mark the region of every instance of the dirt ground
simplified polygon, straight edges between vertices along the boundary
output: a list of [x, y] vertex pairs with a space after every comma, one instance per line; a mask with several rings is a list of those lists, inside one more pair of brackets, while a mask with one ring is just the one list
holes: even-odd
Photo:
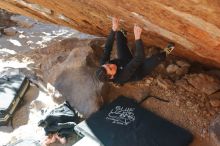
[[[104, 103], [108, 103], [115, 99], [119, 95], [124, 95], [133, 98], [139, 102], [144, 96], [148, 95], [157, 96], [161, 98], [169, 101], [170, 102], [165, 102], [152, 98], [147, 99], [142, 105], [144, 107], [182, 127], [185, 128], [193, 133], [195, 137], [193, 143], [189, 146], [213, 146], [209, 138], [209, 126], [211, 121], [217, 116], [219, 112], [219, 108], [215, 108], [209, 107], [209, 109], [205, 106], [199, 106], [201, 102], [200, 98], [205, 98], [204, 103], [207, 103], [209, 99], [204, 93], [196, 91], [190, 92], [175, 84], [175, 81], [171, 81], [166, 75], [159, 73], [156, 70], [142, 81], [131, 83], [126, 84], [122, 86], [116, 86], [112, 84], [108, 84], [103, 87], [108, 88], [108, 92], [104, 92], [103, 99]], [[33, 84], [25, 96], [25, 101], [16, 113], [13, 122], [14, 127], [19, 129], [20, 126], [29, 125], [33, 125], [39, 119], [35, 119], [32, 117], [37, 117], [36, 113], [32, 112], [33, 105], [30, 104], [34, 101], [42, 101], [41, 106], [36, 108], [48, 106], [53, 106], [57, 104], [50, 96], [46, 95], [42, 96], [42, 90], [38, 88]], [[42, 131], [38, 127], [33, 128], [38, 131], [36, 137], [43, 136]], [[20, 132], [11, 131], [13, 136]], [[67, 144], [71, 145], [74, 140]], [[217, 110], [213, 113], [210, 111]], [[53, 144], [56, 146], [60, 144]], [[16, 59], [20, 58], [21, 56]]]

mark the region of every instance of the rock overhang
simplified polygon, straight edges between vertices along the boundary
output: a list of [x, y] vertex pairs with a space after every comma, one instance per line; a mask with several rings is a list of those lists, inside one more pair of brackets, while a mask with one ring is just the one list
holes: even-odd
[[86, 33], [102, 36], [107, 36], [109, 31], [111, 28], [111, 17], [116, 16], [122, 18], [121, 27], [124, 27], [128, 32], [128, 36], [129, 40], [133, 40], [133, 24], [137, 23], [142, 26], [144, 30], [143, 33], [142, 38], [145, 44], [152, 45], [156, 45], [162, 47], [166, 46], [167, 43], [171, 41], [177, 44], [174, 54], [186, 58], [190, 60], [217, 67], [220, 67], [220, 20], [218, 19], [220, 16], [220, 12], [219, 8], [220, 4], [218, 0], [212, 0], [211, 2], [207, 0], [202, 0], [198, 1], [192, 0], [185, 1], [181, 0], [177, 2], [173, 0], [153, 0], [155, 1], [148, 0], [144, 1], [130, 0], [119, 0], [121, 1], [112, 0], [108, 1], [94, 0], [87, 1], [83, 0], [78, 1], [64, 0], [61, 1], [57, 0], [50, 1], [38, 0], [22, 0], [18, 1], [12, 0], [0, 1], [0, 7], [7, 10], [41, 20], [70, 27]]

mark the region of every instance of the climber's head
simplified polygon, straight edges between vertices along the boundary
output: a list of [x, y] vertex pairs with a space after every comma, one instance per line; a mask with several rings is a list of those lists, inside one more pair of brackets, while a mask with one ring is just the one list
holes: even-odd
[[96, 74], [97, 77], [100, 81], [105, 82], [111, 80], [109, 79], [113, 79], [115, 74], [116, 74], [117, 70], [117, 66], [114, 64], [105, 64], [103, 65], [97, 69]]

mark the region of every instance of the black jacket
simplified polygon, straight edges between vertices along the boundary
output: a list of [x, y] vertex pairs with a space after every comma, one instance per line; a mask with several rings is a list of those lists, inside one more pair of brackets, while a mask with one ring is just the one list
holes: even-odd
[[138, 72], [139, 67], [143, 64], [145, 58], [143, 46], [142, 41], [141, 39], [135, 41], [136, 49], [136, 51], [134, 56], [131, 61], [127, 61], [125, 57], [125, 59], [118, 59], [110, 60], [110, 57], [114, 41], [116, 31], [111, 31], [107, 39], [104, 49], [104, 53], [100, 60], [100, 65], [102, 65], [106, 63], [112, 63], [117, 65], [117, 72], [113, 79], [112, 78], [112, 82], [120, 84], [130, 81], [138, 80]]
[[57, 133], [61, 137], [69, 137], [72, 133], [73, 135], [75, 125], [78, 123], [79, 123], [80, 119], [76, 111], [76, 110], [73, 109], [70, 104], [67, 101], [55, 108], [46, 110], [44, 114], [44, 118], [43, 119], [39, 121], [38, 126], [44, 127], [44, 128], [46, 135]]

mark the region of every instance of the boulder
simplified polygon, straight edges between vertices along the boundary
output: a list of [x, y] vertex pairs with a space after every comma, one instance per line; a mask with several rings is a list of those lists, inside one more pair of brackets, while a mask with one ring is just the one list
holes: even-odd
[[62, 41], [43, 49], [39, 50], [42, 56], [42, 68], [44, 75], [44, 79], [53, 85], [62, 95], [65, 99], [69, 101], [71, 105], [77, 109], [80, 113], [86, 117], [90, 116], [93, 113], [98, 110], [102, 103], [102, 98], [101, 93], [103, 84], [97, 81], [94, 75], [96, 67], [92, 61], [92, 57], [96, 57], [93, 52], [94, 46], [90, 48], [90, 40], [86, 41], [74, 39], [68, 39]]
[[12, 12], [17, 13], [48, 22], [71, 27], [85, 33], [93, 34], [101, 36], [107, 36], [111, 28], [111, 20], [112, 16], [117, 16], [121, 18], [121, 27], [125, 28], [128, 32], [128, 36], [129, 40], [133, 40], [133, 24], [136, 23], [143, 27], [143, 33], [142, 38], [145, 43], [149, 45], [156, 45], [162, 48], [164, 48], [170, 40], [176, 44], [176, 48], [173, 53], [179, 56], [187, 58], [191, 60], [210, 65], [220, 67], [220, 42], [220, 22], [219, 18], [220, 16], [219, 9], [220, 5], [219, 0], [211, 0], [211, 2], [207, 0], [180, 0], [178, 3], [173, 0], [144, 0], [146, 1], [130, 0], [125, 1], [123, 0], [118, 1], [114, 0], [104, 1], [100, 0], [78, 1], [63, 0], [61, 3], [60, 0], [47, 1], [41, 0], [29, 0], [27, 1], [0, 1], [0, 8], [8, 10]]
[[177, 60], [177, 64], [171, 64], [167, 66], [166, 71], [169, 75], [169, 76], [175, 80], [180, 78], [182, 76], [188, 73], [189, 67], [187, 64], [182, 64], [185, 62], [178, 62]]
[[8, 27], [10, 28], [5, 28], [3, 31], [5, 35], [12, 36], [16, 35], [17, 32], [15, 28], [13, 27]]

